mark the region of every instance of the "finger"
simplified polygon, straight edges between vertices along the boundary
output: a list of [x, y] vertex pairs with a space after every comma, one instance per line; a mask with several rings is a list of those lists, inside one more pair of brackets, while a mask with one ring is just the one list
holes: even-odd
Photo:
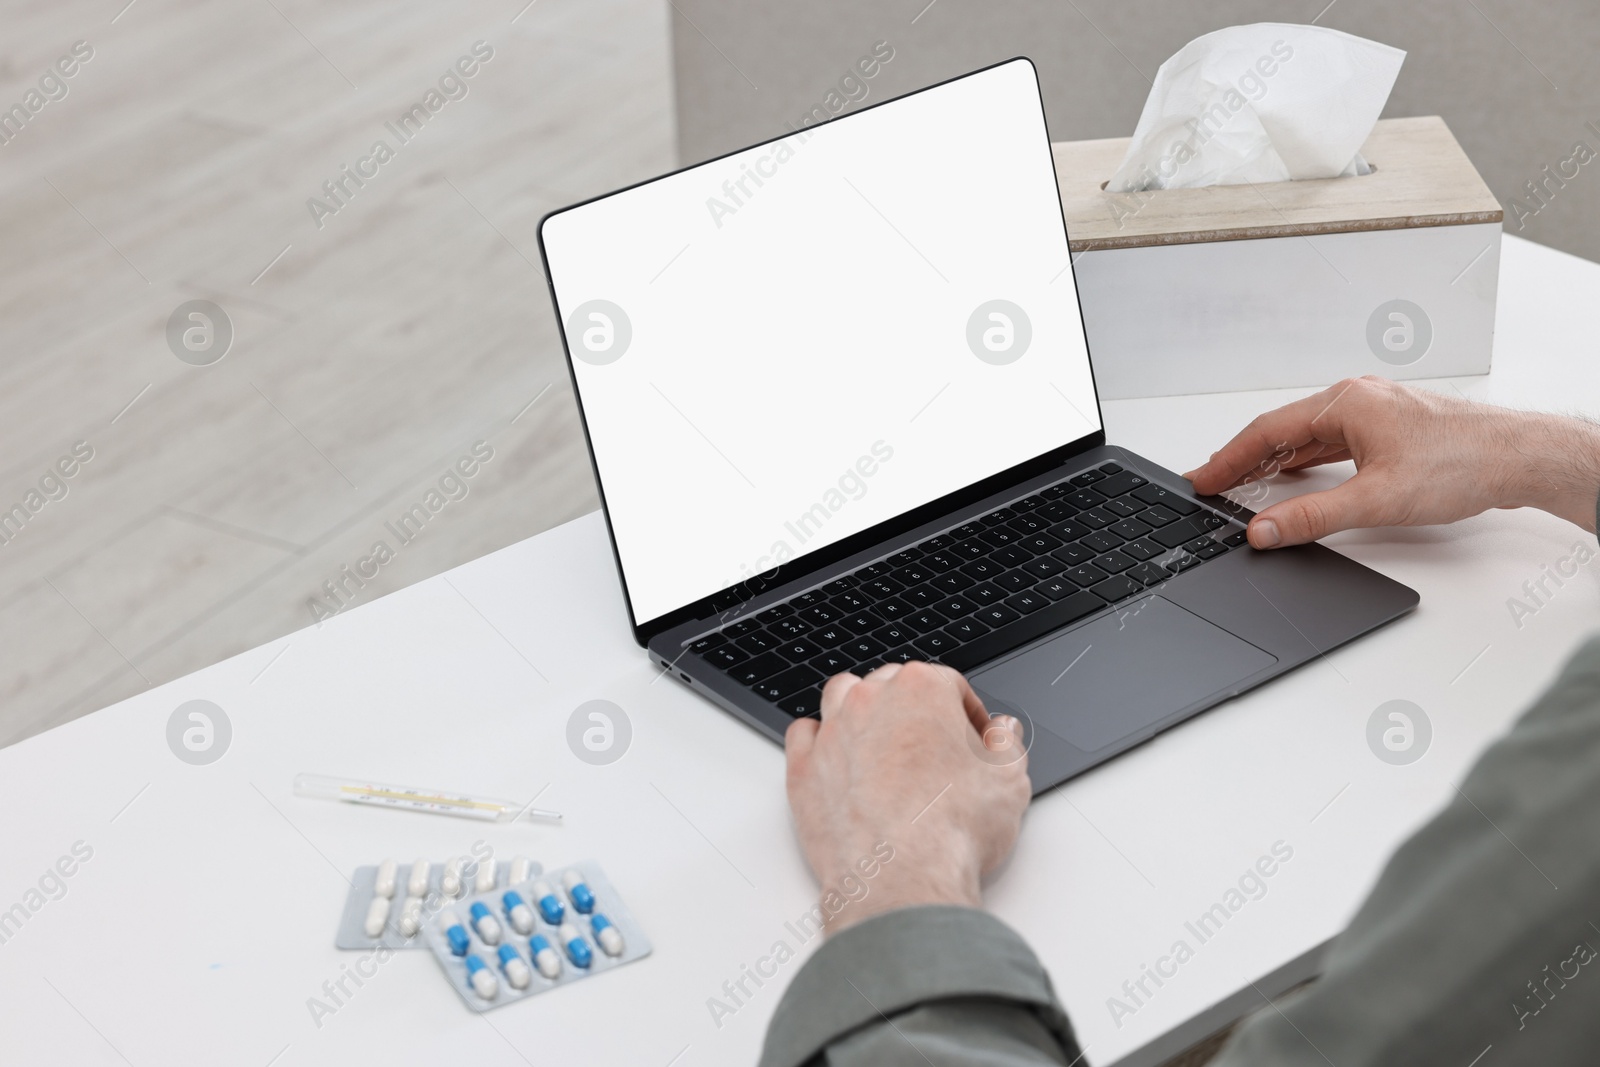
[[1236, 485], [1248, 474], [1269, 459], [1286, 449], [1299, 449], [1315, 441], [1343, 446], [1342, 424], [1337, 416], [1337, 403], [1352, 383], [1342, 383], [1259, 416], [1200, 466], [1186, 475], [1200, 495], [1213, 495]]
[[850, 672], [844, 672], [830, 678], [825, 684], [820, 701], [820, 712], [824, 721], [836, 713], [848, 691], [864, 680]]
[[961, 673], [950, 667], [943, 665], [933, 665], [940, 673], [942, 678], [954, 687], [962, 704], [963, 710], [972, 726], [980, 735], [984, 734], [992, 721], [981, 699], [972, 688], [967, 680]]
[[820, 724], [817, 720], [808, 716], [794, 720], [787, 729], [785, 735], [785, 744], [787, 768], [791, 776], [795, 775], [808, 759], [813, 749]]
[[1012, 716], [1003, 714], [992, 717], [988, 728], [984, 730], [983, 737], [986, 748], [998, 753], [1006, 753], [1012, 751], [1014, 746], [1020, 747], [1023, 741], [1021, 721]]
[[1309, 543], [1340, 530], [1388, 525], [1394, 522], [1396, 499], [1381, 480], [1370, 474], [1360, 473], [1331, 490], [1295, 497], [1264, 509], [1247, 526], [1249, 541], [1254, 548], [1263, 549]]
[[869, 672], [862, 680], [880, 684], [887, 682], [895, 676], [904, 666], [900, 663], [886, 663]]
[[1341, 446], [1321, 445], [1318, 454], [1298, 457], [1293, 461], [1283, 465], [1280, 469], [1286, 471], [1307, 469], [1316, 466], [1349, 461], [1353, 458], [1349, 450]]

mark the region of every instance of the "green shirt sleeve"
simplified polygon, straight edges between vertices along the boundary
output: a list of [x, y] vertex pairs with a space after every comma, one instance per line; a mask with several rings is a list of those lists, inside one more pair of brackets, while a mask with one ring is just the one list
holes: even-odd
[[924, 906], [897, 910], [867, 919], [830, 938], [804, 966], [784, 994], [767, 1034], [760, 1067], [796, 1067], [825, 1064], [829, 1067], [917, 1067], [977, 1064], [1011, 1067], [1074, 1063], [1080, 1055], [1042, 964], [1020, 936], [993, 916], [973, 909], [951, 906]]

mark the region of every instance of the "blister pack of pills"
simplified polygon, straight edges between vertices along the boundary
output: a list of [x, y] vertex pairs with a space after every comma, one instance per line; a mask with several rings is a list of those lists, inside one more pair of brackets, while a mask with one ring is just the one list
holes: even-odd
[[521, 855], [508, 862], [462, 856], [438, 864], [422, 858], [408, 865], [387, 858], [377, 865], [360, 867], [354, 872], [335, 940], [338, 949], [370, 949], [380, 947], [395, 949], [422, 948], [421, 930], [443, 909], [473, 894], [487, 894], [516, 885], [523, 885], [543, 871], [540, 865]]
[[423, 929], [424, 938], [469, 1009], [482, 1012], [611, 970], [648, 955], [652, 947], [597, 863], [584, 862], [559, 870], [513, 881], [505, 888], [448, 902]]

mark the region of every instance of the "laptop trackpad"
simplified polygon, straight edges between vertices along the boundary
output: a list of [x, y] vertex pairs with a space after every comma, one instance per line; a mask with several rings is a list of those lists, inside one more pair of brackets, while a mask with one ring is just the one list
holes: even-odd
[[981, 694], [1023, 711], [1030, 720], [1090, 754], [1195, 704], [1276, 663], [1277, 658], [1158, 595], [1128, 604], [1121, 612], [1073, 630], [998, 665], [974, 673], [972, 683]]

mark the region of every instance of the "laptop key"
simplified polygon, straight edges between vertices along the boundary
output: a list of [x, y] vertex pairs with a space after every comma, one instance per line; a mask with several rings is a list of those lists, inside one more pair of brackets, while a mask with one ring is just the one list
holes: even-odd
[[1187, 517], [1156, 530], [1151, 536], [1153, 540], [1168, 548], [1174, 548], [1208, 532], [1211, 527], [1206, 524], [1202, 515], [1192, 514]]
[[1059, 573], [1066, 568], [1066, 564], [1049, 555], [1039, 557], [1024, 564], [1021, 570], [1026, 572], [1037, 580], [1051, 577]]
[[852, 634], [842, 626], [831, 626], [815, 629], [804, 639], [822, 648], [827, 648], [835, 646], [848, 639]]
[[1092, 586], [1107, 578], [1108, 574], [1089, 564], [1082, 564], [1067, 569], [1062, 575], [1081, 587]]
[[847, 654], [859, 662], [865, 662], [881, 655], [887, 649], [886, 645], [872, 637], [855, 637], [844, 643], [838, 651]]
[[821, 626], [836, 622], [840, 619], [845, 612], [840, 608], [835, 607], [828, 603], [822, 603], [802, 609], [798, 614], [799, 619], [817, 626]]
[[902, 621], [905, 625], [919, 633], [924, 633], [941, 628], [951, 620], [935, 610], [926, 610], [911, 616]]
[[1048, 522], [1042, 518], [1031, 514], [1027, 514], [1010, 521], [1007, 525], [1020, 533], [1027, 534], [1042, 532], [1047, 527]]
[[1062, 599], [1078, 590], [1077, 586], [1064, 578], [1056, 577], [1036, 585], [1035, 590], [1052, 600]]
[[987, 529], [979, 535], [978, 540], [996, 547], [1001, 547], [1015, 543], [1022, 536], [1016, 531], [1002, 525]]
[[883, 624], [885, 620], [873, 612], [864, 610], [845, 616], [840, 623], [847, 629], [854, 633], [865, 633], [877, 628]]
[[1222, 543], [1231, 547], [1238, 547], [1247, 544], [1247, 536], [1246, 531], [1241, 529], [1230, 534], [1222, 539]]
[[1056, 500], [1072, 491], [1073, 487], [1069, 482], [1061, 482], [1048, 487], [1040, 491], [1038, 495], [1049, 501]]
[[1130, 518], [1126, 518], [1108, 528], [1108, 531], [1127, 541], [1135, 540], [1151, 532], [1152, 527], [1140, 521]]
[[943, 656], [942, 661], [958, 670], [966, 671], [1102, 609], [1104, 601], [1084, 591], [1078, 591], [1041, 609], [1024, 616], [1012, 612], [1008, 622]]
[[886, 562], [880, 562], [865, 566], [856, 570], [853, 576], [862, 582], [867, 582], [887, 574], [891, 568]]
[[1106, 497], [1091, 489], [1084, 488], [1074, 491], [1062, 499], [1081, 510], [1093, 509], [1106, 501]]
[[1005, 571], [1006, 567], [995, 561], [988, 559], [978, 559], [965, 564], [960, 568], [960, 572], [976, 580], [988, 580]]
[[913, 611], [913, 607], [907, 602], [898, 598], [891, 598], [877, 603], [872, 607], [874, 612], [888, 620], [896, 620]]
[[1073, 486], [1082, 487], [1086, 487], [1104, 478], [1105, 474], [1095, 470], [1089, 470], [1072, 477], [1068, 480]]
[[1222, 542], [1218, 541], [1213, 541], [1195, 553], [1203, 560], [1209, 560], [1228, 551], [1229, 546]]
[[1007, 594], [993, 584], [986, 582], [966, 591], [966, 596], [970, 599], [975, 601], [981, 606], [985, 606], [1002, 601]]
[[992, 628], [999, 628], [1020, 618], [1020, 613], [1002, 604], [995, 604], [980, 610], [974, 617], [979, 621]]
[[978, 522], [985, 527], [1001, 526], [1017, 516], [1017, 512], [1011, 508], [1005, 506], [982, 517]]
[[831, 595], [843, 593], [859, 584], [858, 579], [851, 575], [846, 575], [824, 585], [822, 589]]
[[1075, 566], [1089, 561], [1097, 553], [1093, 550], [1080, 544], [1069, 544], [1051, 553], [1052, 557], [1069, 566]]
[[1013, 545], [996, 550], [990, 554], [990, 559], [1008, 568], [1018, 566], [1032, 558], [1034, 554], [1027, 549], [1019, 545]]
[[1142, 501], [1130, 496], [1124, 496], [1115, 499], [1109, 500], [1102, 507], [1114, 514], [1126, 518], [1136, 515], [1147, 507]]
[[767, 652], [745, 661], [727, 672], [735, 681], [751, 687], [763, 680], [789, 668], [790, 662], [775, 652]]
[[1072, 519], [1081, 510], [1063, 501], [1055, 501], [1039, 509], [1035, 514], [1051, 523], [1063, 522]]
[[810, 687], [820, 684], [824, 680], [821, 673], [808, 665], [802, 663], [765, 680], [752, 687], [757, 694], [770, 701], [776, 702]]
[[1039, 533], [1025, 538], [1019, 542], [1020, 546], [1036, 554], [1041, 554], [1049, 552], [1061, 546], [1063, 542], [1049, 533]]
[[791, 605], [785, 603], [776, 605], [767, 609], [756, 616], [757, 621], [769, 626], [778, 619], [795, 614], [795, 608]]
[[960, 565], [962, 559], [952, 554], [946, 549], [926, 555], [922, 561], [923, 565], [938, 573], [946, 572]]
[[909, 548], [889, 557], [885, 562], [897, 566], [901, 566], [911, 564], [925, 554], [923, 550], [916, 548]]
[[1158, 504], [1150, 506], [1138, 514], [1141, 521], [1153, 526], [1164, 526], [1181, 518], [1178, 513], [1163, 505]]
[[1112, 574], [1117, 574], [1133, 566], [1136, 561], [1122, 553], [1113, 551], [1096, 556], [1092, 562], [1093, 566]]
[[1008, 593], [1013, 593], [1030, 588], [1036, 583], [1037, 579], [1029, 573], [1020, 569], [1008, 571], [993, 580], [993, 584]]
[[1074, 520], [1052, 525], [1048, 530], [1049, 534], [1064, 542], [1072, 542], [1092, 532], [1090, 527]]
[[904, 589], [904, 585], [885, 576], [881, 576], [865, 582], [861, 588], [869, 595], [879, 597], [890, 597]]
[[874, 602], [874, 598], [862, 596], [860, 589], [854, 589], [835, 594], [830, 599], [828, 603], [845, 612], [858, 611], [869, 607]]
[[1096, 553], [1109, 552], [1124, 543], [1124, 539], [1108, 530], [1100, 530], [1087, 535], [1079, 540], [1079, 544], [1088, 548]]
[[1132, 489], [1132, 495], [1150, 504], [1162, 505], [1182, 515], [1189, 515], [1199, 510], [1199, 506], [1171, 491], [1158, 485], [1148, 484]]
[[948, 618], [955, 619], [970, 614], [978, 609], [979, 605], [977, 601], [963, 596], [958, 595], [949, 598], [934, 605], [934, 609]]
[[1120, 496], [1147, 484], [1147, 479], [1128, 471], [1120, 471], [1110, 475], [1094, 485], [1094, 490], [1108, 497]]
[[917, 547], [925, 553], [932, 553], [941, 551], [951, 543], [951, 539], [944, 535], [939, 535], [919, 543]]
[[771, 625], [770, 630], [781, 638], [790, 639], [799, 637], [809, 632], [814, 627], [796, 617], [778, 619]]
[[934, 631], [917, 638], [913, 643], [913, 647], [930, 656], [937, 657], [956, 648], [958, 643], [955, 639], [940, 631]]
[[885, 647], [892, 647], [904, 644], [910, 641], [914, 634], [909, 628], [897, 623], [892, 623], [873, 632], [871, 636]]
[[959, 592], [976, 584], [976, 579], [959, 571], [955, 571], [937, 576], [929, 585], [948, 594]]
[[823, 603], [827, 598], [828, 594], [819, 589], [808, 591], [791, 598], [788, 602], [798, 609], [802, 609]]
[[802, 663], [820, 654], [824, 650], [821, 645], [807, 639], [791, 639], [781, 644], [777, 650], [792, 662]]
[[1169, 579], [1172, 575], [1162, 567], [1150, 562], [1142, 562], [1123, 572], [1124, 576], [1144, 586], [1151, 586], [1159, 584]]
[[1118, 521], [1118, 517], [1103, 508], [1097, 507], [1080, 513], [1075, 520], [1094, 529], [1100, 529], [1113, 524]]
[[945, 632], [955, 638], [960, 644], [974, 639], [990, 631], [988, 627], [974, 619], [961, 619], [946, 627]]
[[753, 655], [772, 650], [778, 646], [779, 640], [776, 636], [764, 631], [758, 631], [739, 638], [734, 642], [740, 649]]
[[825, 675], [830, 676], [848, 670], [856, 661], [854, 657], [847, 655], [839, 650], [827, 651], [810, 661], [809, 665]]
[[697, 654], [703, 654], [711, 649], [728, 641], [728, 637], [719, 631], [706, 635], [690, 643], [687, 650]]
[[706, 661], [717, 667], [725, 670], [741, 663], [749, 658], [749, 654], [730, 644], [722, 644], [707, 650], [701, 654]]
[[1104, 582], [1092, 587], [1089, 591], [1099, 596], [1109, 603], [1114, 603], [1127, 598], [1135, 593], [1142, 591], [1143, 586], [1124, 575], [1116, 575]]
[[1121, 546], [1120, 551], [1140, 561], [1152, 559], [1163, 554], [1168, 549], [1148, 537]]
[[892, 580], [897, 581], [908, 587], [920, 584], [930, 579], [935, 572], [918, 564], [910, 564], [895, 569], [887, 576]]
[[1113, 462], [1109, 462], [1101, 464], [1097, 469], [1106, 474], [1114, 474], [1119, 473], [1124, 469], [1120, 464]]
[[821, 689], [814, 687], [782, 699], [777, 702], [780, 709], [794, 718], [806, 717], [818, 714], [820, 709]]
[[913, 661], [926, 661], [927, 656], [912, 646], [908, 645], [893, 649], [883, 655], [884, 663], [905, 663]]
[[949, 550], [951, 554], [959, 558], [968, 560], [986, 557], [991, 552], [991, 546], [980, 540], [973, 538], [958, 543]]
[[901, 598], [915, 607], [920, 608], [930, 607], [945, 595], [930, 585], [922, 585], [901, 594]]
[[1029, 614], [1045, 607], [1050, 603], [1049, 599], [1041, 594], [1030, 590], [1025, 592], [1019, 593], [1007, 599], [1004, 605], [1023, 614]]

